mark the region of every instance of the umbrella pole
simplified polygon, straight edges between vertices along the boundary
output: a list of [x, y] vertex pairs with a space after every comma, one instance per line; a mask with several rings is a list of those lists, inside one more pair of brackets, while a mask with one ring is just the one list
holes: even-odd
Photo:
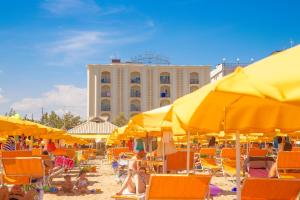
[[187, 168], [186, 173], [189, 174], [190, 168], [190, 131], [188, 131], [187, 134]]
[[163, 174], [167, 173], [166, 172], [166, 166], [165, 151], [165, 144], [163, 136], [162, 138], [162, 142], [163, 150], [162, 148], [163, 152]]
[[241, 181], [240, 172], [241, 168], [240, 161], [240, 135], [238, 131], [236, 133], [236, 174], [237, 190], [237, 200], [241, 200]]

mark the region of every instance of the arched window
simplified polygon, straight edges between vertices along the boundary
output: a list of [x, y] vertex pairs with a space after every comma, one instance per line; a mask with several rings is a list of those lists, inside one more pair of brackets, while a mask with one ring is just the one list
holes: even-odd
[[168, 100], [162, 100], [160, 103], [160, 107], [169, 105], [171, 102]]
[[190, 73], [190, 84], [199, 84], [199, 74], [197, 72], [194, 72]]
[[170, 87], [168, 86], [162, 86], [160, 89], [160, 97], [163, 98], [170, 98], [171, 94], [170, 93]]
[[130, 104], [130, 111], [134, 112], [138, 112], [141, 111], [141, 107], [140, 102], [139, 100], [132, 100]]
[[140, 84], [141, 82], [140, 73], [138, 72], [132, 72], [130, 76], [130, 82], [134, 84]]
[[170, 73], [166, 72], [162, 72], [161, 74], [160, 72], [160, 84], [170, 84]]
[[110, 111], [111, 110], [110, 101], [106, 99], [102, 100], [101, 101], [101, 111]]
[[199, 89], [200, 88], [196, 86], [192, 86], [191, 88], [190, 86], [190, 92], [193, 92]]
[[101, 83], [111, 83], [110, 72], [106, 71], [105, 71], [101, 73]]
[[111, 97], [110, 88], [109, 86], [105, 85], [106, 86], [102, 86], [101, 89], [101, 97]]
[[140, 86], [133, 86], [132, 85], [131, 89], [130, 93], [131, 91], [130, 96], [133, 97], [141, 97], [141, 90]]

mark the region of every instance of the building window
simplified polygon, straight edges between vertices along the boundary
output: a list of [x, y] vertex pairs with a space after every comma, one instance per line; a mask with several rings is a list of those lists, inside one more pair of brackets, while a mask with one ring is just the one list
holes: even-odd
[[162, 100], [160, 103], [160, 107], [169, 105], [171, 102], [168, 100]]
[[171, 94], [170, 93], [170, 87], [168, 86], [162, 86], [160, 89], [160, 97], [163, 98], [170, 98]]
[[106, 85], [107, 86], [102, 86], [101, 89], [101, 97], [111, 97], [110, 87]]
[[170, 84], [170, 73], [166, 72], [164, 72], [160, 74], [160, 84]]
[[138, 72], [132, 72], [130, 78], [130, 82], [134, 84], [140, 84], [141, 82], [140, 73]]
[[193, 92], [199, 89], [200, 88], [196, 86], [192, 86], [191, 88], [190, 86], [190, 92]]
[[111, 110], [110, 101], [106, 99], [105, 100], [101, 100], [101, 111], [110, 111]]
[[133, 86], [132, 88], [131, 86], [131, 91], [130, 96], [133, 97], [141, 97], [141, 91], [140, 86]]
[[134, 112], [138, 112], [141, 111], [141, 107], [140, 102], [139, 100], [132, 100], [130, 104], [130, 111]]
[[101, 83], [111, 83], [110, 72], [106, 71], [104, 72], [102, 72], [101, 75]]
[[194, 72], [190, 73], [190, 84], [199, 84], [199, 74], [197, 72]]

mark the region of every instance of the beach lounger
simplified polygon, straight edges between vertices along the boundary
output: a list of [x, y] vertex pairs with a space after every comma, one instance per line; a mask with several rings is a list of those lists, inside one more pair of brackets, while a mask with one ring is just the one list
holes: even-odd
[[45, 179], [45, 169], [44, 167], [42, 158], [38, 157], [16, 157], [12, 158], [2, 158], [3, 172], [4, 172], [3, 177], [3, 179], [4, 183], [11, 184], [25, 184], [30, 183], [33, 178], [43, 178], [44, 181]]
[[[221, 151], [221, 156], [220, 154], [221, 160], [221, 162], [223, 174], [226, 179], [227, 174], [228, 175], [232, 177], [235, 177], [236, 175], [236, 149], [234, 148], [223, 148]], [[241, 175], [243, 175], [242, 168], [242, 163], [241, 166]]]
[[57, 148], [51, 153], [55, 156], [67, 156], [67, 150], [64, 148]]
[[248, 178], [244, 180], [244, 181], [242, 189], [241, 198], [243, 200], [297, 200], [299, 199], [300, 185], [300, 180], [298, 179], [282, 179], [252, 178]]
[[218, 165], [215, 158], [216, 156], [216, 149], [214, 148], [201, 148], [200, 151], [200, 159], [201, 165], [203, 169], [208, 169], [211, 173], [215, 174], [214, 173], [222, 169], [221, 166]]
[[24, 150], [18, 150], [14, 151], [2, 151], [2, 158], [7, 158], [22, 157], [32, 157], [32, 151]]
[[280, 151], [282, 152], [278, 152], [277, 162], [277, 166], [278, 174], [279, 178], [300, 178], [300, 151], [290, 151], [292, 152], [286, 151]]
[[252, 177], [267, 178], [268, 176], [268, 172], [269, 166], [271, 166], [273, 165], [268, 163], [272, 163], [267, 157], [267, 150], [265, 149], [254, 148], [250, 148], [248, 154], [248, 155], [244, 163], [245, 166], [244, 169], [247, 169], [249, 176]]
[[294, 147], [293, 146], [292, 151], [300, 151], [300, 147]]
[[[174, 171], [178, 172], [179, 171], [186, 170], [187, 166], [187, 152], [185, 151], [178, 151], [178, 152], [166, 156], [167, 158], [167, 171]], [[193, 169], [194, 161], [194, 152], [190, 152], [190, 159], [189, 166], [190, 164], [190, 169]]]
[[149, 186], [146, 192], [146, 200], [158, 200], [162, 199], [166, 200], [183, 199], [191, 199], [195, 200], [201, 199], [205, 199], [209, 197], [209, 184], [211, 179], [211, 175], [172, 175], [168, 175], [159, 174], [155, 175], [151, 175], [150, 180]]

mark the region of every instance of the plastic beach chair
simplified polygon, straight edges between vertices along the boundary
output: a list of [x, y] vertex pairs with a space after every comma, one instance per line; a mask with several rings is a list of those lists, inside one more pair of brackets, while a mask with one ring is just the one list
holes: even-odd
[[242, 189], [241, 198], [243, 200], [295, 200], [299, 199], [300, 185], [300, 180], [298, 179], [282, 179], [252, 178], [248, 178], [244, 180], [244, 181]]
[[172, 175], [160, 174], [161, 175], [155, 174], [156, 175], [151, 175], [150, 180], [149, 186], [146, 192], [146, 200], [155, 200], [162, 199], [166, 200], [183, 199], [194, 199], [192, 200], [199, 199], [205, 199], [209, 197], [209, 186], [211, 178], [211, 175], [185, 175], [181, 174], [181, 175], [177, 174]]
[[279, 178], [300, 178], [300, 151], [280, 151], [282, 152], [278, 152], [277, 162], [277, 166], [278, 174]]

